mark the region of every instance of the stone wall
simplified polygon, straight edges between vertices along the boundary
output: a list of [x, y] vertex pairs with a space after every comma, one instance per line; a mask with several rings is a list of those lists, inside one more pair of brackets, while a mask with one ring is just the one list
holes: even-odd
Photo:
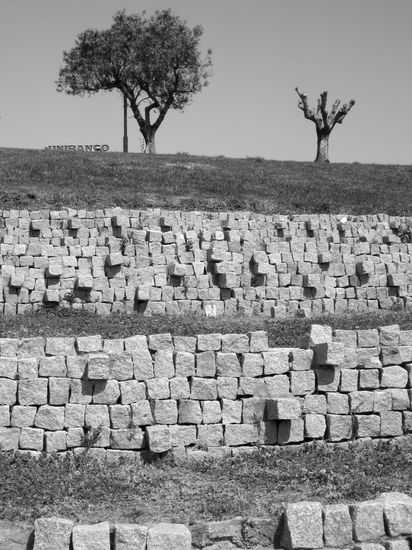
[[148, 450], [157, 454], [172, 449], [181, 453], [207, 449], [219, 453], [247, 445], [281, 445], [313, 440], [343, 441], [358, 438], [389, 438], [412, 432], [412, 331], [401, 331], [397, 325], [368, 330], [344, 331], [313, 324], [309, 338], [310, 348], [269, 348], [267, 334], [261, 331], [244, 334], [210, 334], [188, 337], [161, 334], [112, 340], [94, 336], [55, 338], [0, 339], [0, 445], [3, 450], [21, 449], [30, 453], [64, 451], [82, 452], [85, 445], [96, 447], [95, 453], [113, 459], [123, 456], [140, 457]]
[[302, 310], [305, 315], [348, 310], [384, 309], [409, 306], [412, 295], [412, 244], [401, 241], [410, 238], [404, 220], [382, 214], [353, 217], [325, 215], [260, 215], [246, 212], [222, 213], [123, 210], [115, 208], [92, 211], [67, 209], [60, 211], [0, 210], [0, 309], [7, 314], [22, 313], [38, 309], [44, 304], [57, 304], [104, 314], [114, 311], [176, 314], [189, 312], [204, 312], [211, 315], [239, 312], [282, 316], [288, 311]]
[[0, 548], [33, 550], [88, 550], [92, 548], [102, 550], [191, 550], [229, 550], [244, 549], [267, 550], [275, 548], [290, 550], [298, 549], [337, 548], [360, 550], [409, 550], [412, 542], [412, 497], [399, 493], [384, 493], [374, 500], [349, 504], [341, 503], [322, 506], [321, 502], [300, 502], [288, 504], [283, 512], [272, 518], [241, 518], [201, 523], [188, 526], [182, 524], [162, 523], [151, 525], [126, 524], [103, 522], [92, 525], [75, 525], [72, 521], [61, 518], [41, 518], [36, 520], [34, 532], [11, 526], [4, 526], [0, 521]]

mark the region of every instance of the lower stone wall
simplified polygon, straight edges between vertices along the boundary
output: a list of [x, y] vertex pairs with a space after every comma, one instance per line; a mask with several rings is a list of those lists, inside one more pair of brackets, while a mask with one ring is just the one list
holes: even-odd
[[35, 521], [34, 532], [26, 526], [20, 527], [0, 522], [0, 549], [17, 550], [125, 550], [227, 550], [244, 549], [267, 550], [275, 548], [289, 550], [299, 549], [336, 548], [362, 550], [410, 550], [412, 541], [412, 497], [399, 493], [384, 493], [374, 500], [349, 504], [340, 504], [323, 505], [319, 502], [299, 502], [289, 504], [274, 518], [236, 518], [228, 520], [199, 523], [188, 526], [180, 524], [162, 523], [151, 525], [97, 523], [92, 525], [76, 525], [70, 520], [59, 518], [40, 518]]
[[248, 445], [282, 445], [322, 439], [335, 442], [367, 437], [390, 438], [412, 432], [412, 331], [402, 331], [395, 325], [369, 330], [343, 331], [320, 325], [312, 325], [308, 349], [269, 347], [267, 334], [261, 331], [244, 334], [210, 334], [186, 337], [163, 334], [105, 341], [98, 335], [73, 338], [50, 338], [0, 339], [0, 449], [32, 452], [83, 452], [84, 447], [95, 447], [96, 451], [113, 458], [123, 455], [142, 456], [148, 452], [161, 453], [173, 449], [183, 453], [197, 449], [228, 449]]

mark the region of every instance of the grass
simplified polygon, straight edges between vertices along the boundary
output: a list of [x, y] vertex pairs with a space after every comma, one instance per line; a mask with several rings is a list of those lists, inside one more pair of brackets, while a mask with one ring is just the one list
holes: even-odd
[[398, 165], [354, 164], [336, 164], [320, 165], [316, 163], [266, 160], [259, 158], [234, 159], [222, 157], [198, 157], [185, 154], [148, 156], [140, 154], [104, 153], [85, 153], [26, 150], [1, 148], [0, 153], [0, 204], [2, 209], [60, 209], [64, 207], [93, 209], [118, 206], [127, 208], [142, 209], [155, 207], [165, 209], [220, 211], [248, 210], [260, 213], [279, 214], [326, 213], [367, 214], [382, 212], [393, 215], [403, 215], [412, 213], [412, 167]]
[[44, 309], [35, 313], [12, 317], [0, 317], [0, 337], [17, 338], [39, 336], [78, 336], [100, 334], [105, 338], [124, 338], [138, 334], [149, 334], [170, 333], [174, 335], [194, 336], [206, 333], [243, 333], [255, 330], [270, 330], [272, 344], [285, 345], [290, 345], [291, 331], [287, 329], [291, 324], [295, 327], [294, 341], [298, 341], [309, 328], [309, 322], [303, 319], [292, 319], [285, 323], [276, 323], [260, 317], [254, 317], [246, 318], [242, 316], [209, 318], [194, 315], [176, 316], [169, 316], [163, 315], [148, 317], [136, 314], [124, 315], [97, 316], [87, 312], [64, 309], [48, 310]]
[[169, 521], [189, 524], [199, 521], [220, 520], [238, 516], [249, 517], [272, 517], [277, 515], [286, 502], [309, 500], [328, 503], [361, 501], [376, 497], [380, 492], [397, 491], [412, 495], [412, 437], [407, 437], [399, 446], [381, 442], [377, 445], [353, 445], [352, 450], [323, 444], [299, 448], [260, 449], [251, 454], [217, 460], [212, 458], [175, 462], [171, 458], [144, 465], [108, 464], [104, 467], [94, 459], [43, 457], [37, 460], [20, 457], [13, 458], [11, 453], [0, 453], [0, 519], [21, 520], [33, 520], [38, 517], [56, 515], [87, 523], [91, 523], [105, 520], [146, 524], [155, 521]]
[[174, 335], [192, 336], [209, 333], [247, 333], [252, 331], [263, 330], [268, 331], [269, 343], [272, 347], [306, 347], [306, 337], [313, 323], [330, 325], [334, 329], [358, 330], [398, 324], [402, 330], [412, 330], [412, 317], [410, 309], [394, 311], [367, 312], [358, 314], [324, 315], [309, 319], [290, 315], [284, 321], [262, 316], [253, 316], [247, 317], [240, 315], [209, 318], [195, 314], [180, 316], [157, 315], [146, 317], [139, 314], [98, 316], [84, 311], [71, 310], [67, 308], [43, 309], [31, 314], [12, 316], [0, 316], [0, 338], [23, 338], [39, 336], [50, 337], [79, 336], [101, 334], [103, 338], [124, 338], [140, 334], [148, 334], [170, 333]]

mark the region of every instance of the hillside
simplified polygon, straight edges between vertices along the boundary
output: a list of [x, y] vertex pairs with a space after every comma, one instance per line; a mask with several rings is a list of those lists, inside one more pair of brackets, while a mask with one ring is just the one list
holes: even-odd
[[410, 215], [412, 210], [412, 169], [411, 165], [341, 164], [319, 165], [312, 163], [265, 160], [259, 157], [240, 159], [190, 156], [186, 154], [149, 156], [139, 154], [58, 152], [1, 148], [0, 153], [0, 209], [59, 209], [63, 207], [97, 209], [116, 206], [138, 209], [155, 208], [214, 211], [247, 210], [262, 213], [326, 213], [367, 214], [381, 212], [393, 215]]

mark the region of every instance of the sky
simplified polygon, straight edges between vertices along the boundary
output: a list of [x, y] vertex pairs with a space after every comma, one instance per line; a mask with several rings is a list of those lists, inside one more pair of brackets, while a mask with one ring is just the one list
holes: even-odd
[[[212, 49], [213, 72], [208, 86], [196, 95], [183, 112], [169, 111], [156, 136], [157, 153], [172, 154], [180, 152], [205, 156], [252, 157], [279, 160], [312, 161], [316, 153], [316, 135], [314, 123], [305, 119], [297, 104], [296, 86], [308, 94], [309, 103], [315, 107], [320, 92], [329, 91], [328, 106], [337, 98], [345, 102], [354, 97], [356, 103], [341, 125], [337, 125], [331, 134], [329, 147], [330, 161], [388, 164], [412, 164], [412, 0], [69, 0], [0, 0], [0, 147], [40, 149], [50, 145], [108, 144], [111, 151], [122, 151], [123, 122], [122, 99], [118, 92], [102, 92], [91, 96], [75, 97], [57, 92], [55, 82], [63, 62], [62, 52], [73, 47], [78, 34], [88, 28], [107, 29], [116, 11], [124, 8], [128, 14], [144, 11], [150, 16], [154, 11], [170, 8], [192, 27], [199, 24], [205, 29], [201, 41], [202, 52]], [[128, 114], [129, 152], [140, 152], [142, 142], [136, 121]]]

